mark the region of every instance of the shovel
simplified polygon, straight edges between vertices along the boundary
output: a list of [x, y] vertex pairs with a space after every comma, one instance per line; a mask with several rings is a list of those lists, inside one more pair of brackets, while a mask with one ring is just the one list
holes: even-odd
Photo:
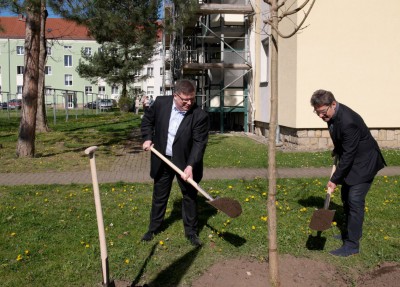
[[[313, 214], [309, 225], [310, 228], [317, 231], [323, 231], [329, 229], [333, 220], [335, 212], [335, 210], [329, 210], [329, 206], [330, 202], [331, 194], [333, 191], [332, 189], [328, 189], [325, 200], [323, 209], [316, 210]], [[332, 168], [331, 176], [332, 176], [335, 170], [336, 167], [335, 163]]]
[[[242, 209], [240, 203], [236, 200], [229, 198], [222, 198], [218, 197], [214, 199], [214, 198], [201, 188], [192, 178], [188, 178], [187, 181], [202, 194], [202, 195], [208, 199], [207, 203], [208, 203], [217, 209], [223, 212], [232, 218], [238, 217], [242, 213]], [[151, 151], [154, 153], [180, 175], [185, 173], [181, 170], [169, 160], [159, 152], [151, 145]]]

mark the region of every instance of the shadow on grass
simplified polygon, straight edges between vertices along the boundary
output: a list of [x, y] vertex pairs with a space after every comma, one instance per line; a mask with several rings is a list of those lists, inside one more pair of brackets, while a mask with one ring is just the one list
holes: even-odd
[[[145, 271], [148, 264], [148, 263], [153, 256], [155, 252], [157, 246], [157, 242], [156, 244], [154, 244], [149, 254], [145, 260], [136, 277], [132, 283], [131, 283], [130, 287], [134, 287], [139, 282], [141, 277], [143, 276], [144, 272]], [[145, 284], [144, 286], [146, 286]]]
[[[235, 234], [229, 232], [225, 232], [219, 235], [219, 236], [232, 245], [236, 247], [239, 247], [246, 243], [246, 239]], [[209, 228], [216, 234], [220, 233], [221, 232], [208, 224], [205, 225]]]
[[197, 257], [198, 254], [202, 247], [196, 247], [181, 257], [159, 273], [156, 278], [151, 281], [147, 286], [161, 286], [165, 287], [170, 286], [178, 286], [182, 278]]
[[[312, 250], [322, 250], [324, 249], [327, 238], [322, 236], [322, 232], [318, 230], [317, 235], [309, 235], [306, 244], [307, 249]], [[345, 228], [344, 211], [342, 206], [332, 202], [330, 202], [329, 209], [336, 211], [334, 216], [333, 221], [337, 223], [337, 227], [342, 234], [344, 232]], [[301, 205], [305, 207], [318, 209], [322, 209], [324, 205], [325, 197], [310, 196], [305, 199], [301, 199], [297, 202]]]

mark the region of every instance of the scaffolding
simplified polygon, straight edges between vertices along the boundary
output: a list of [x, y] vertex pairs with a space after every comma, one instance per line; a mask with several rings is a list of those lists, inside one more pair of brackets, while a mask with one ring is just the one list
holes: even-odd
[[[249, 36], [251, 16], [253, 9], [248, 0], [237, 0], [203, 1], [199, 0], [197, 12], [185, 27], [181, 27], [179, 31], [174, 30], [170, 34], [166, 30], [163, 37], [164, 55], [164, 65], [163, 88], [164, 94], [172, 94], [173, 81], [182, 78], [193, 79], [197, 84], [197, 103], [209, 112], [211, 120], [211, 128], [222, 133], [229, 130], [248, 132], [248, 116], [251, 112], [251, 107], [248, 103], [249, 99], [249, 86], [251, 81], [252, 69], [250, 54]], [[181, 11], [169, 1], [164, 1], [164, 19], [173, 24], [180, 14], [186, 11]]]

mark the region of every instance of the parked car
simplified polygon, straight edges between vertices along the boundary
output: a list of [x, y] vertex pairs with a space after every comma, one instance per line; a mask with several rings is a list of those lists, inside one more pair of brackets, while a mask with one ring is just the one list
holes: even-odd
[[110, 99], [102, 99], [99, 101], [99, 105], [100, 109], [105, 109], [107, 110], [112, 109], [113, 105], [113, 101]]
[[113, 101], [110, 99], [100, 99], [97, 103], [96, 101], [92, 102], [89, 102], [83, 107], [91, 109], [96, 109], [96, 107], [103, 110], [108, 110], [112, 109], [113, 105]]
[[11, 109], [21, 109], [22, 105], [22, 100], [20, 99], [13, 99], [8, 102], [8, 108]]
[[1, 107], [3, 110], [8, 108], [8, 103], [6, 102], [2, 102], [1, 105]]

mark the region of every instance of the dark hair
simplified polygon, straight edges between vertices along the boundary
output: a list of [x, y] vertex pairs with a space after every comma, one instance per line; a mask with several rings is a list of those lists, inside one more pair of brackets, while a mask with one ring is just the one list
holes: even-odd
[[179, 95], [180, 94], [184, 94], [188, 95], [193, 93], [196, 91], [195, 86], [195, 85], [192, 80], [183, 79], [181, 80], [176, 81], [174, 89], [174, 93]]
[[321, 89], [317, 90], [313, 93], [313, 94], [310, 101], [312, 106], [318, 106], [331, 105], [335, 100], [336, 102], [334, 95], [329, 91]]

